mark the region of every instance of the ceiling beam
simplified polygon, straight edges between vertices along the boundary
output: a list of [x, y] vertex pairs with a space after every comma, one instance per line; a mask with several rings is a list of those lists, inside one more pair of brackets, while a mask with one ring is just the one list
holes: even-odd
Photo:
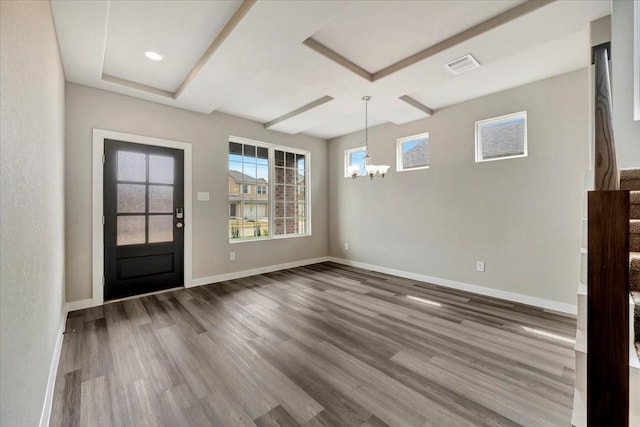
[[175, 93], [161, 89], [126, 79], [103, 73], [102, 72], [101, 79], [104, 81], [128, 87], [132, 89], [138, 90], [168, 98], [175, 99]]
[[309, 47], [324, 56], [369, 81], [373, 81], [373, 77], [371, 73], [332, 50], [310, 37], [303, 41], [303, 44]]
[[434, 111], [423, 104], [414, 99], [407, 95], [405, 95], [398, 98], [399, 99], [403, 101], [421, 111], [425, 113], [429, 117], [433, 116]]
[[171, 92], [147, 85], [103, 73], [101, 77], [102, 80], [121, 85], [137, 90], [174, 99], [176, 100], [206, 64], [217, 50], [227, 38], [250, 9], [258, 0], [243, 0], [242, 4], [225, 25], [183, 81], [175, 92]]
[[403, 69], [462, 43], [468, 40], [505, 24], [540, 8], [554, 2], [556, 0], [528, 0], [528, 1], [489, 19], [410, 56], [403, 59], [374, 73], [370, 73], [363, 68], [324, 45], [310, 37], [303, 41], [304, 44], [329, 59], [346, 68], [371, 82], [375, 81], [399, 71]]
[[556, 0], [530, 0], [526, 2], [470, 28], [434, 45], [395, 63], [372, 74], [372, 82], [394, 73], [443, 51], [500, 26], [527, 14], [542, 7], [554, 2]]
[[301, 107], [275, 119], [264, 124], [264, 127], [268, 129], [284, 121], [317, 107], [333, 100], [334, 98], [327, 95]]
[[217, 50], [236, 27], [242, 19], [256, 2], [258, 0], [244, 0], [238, 9], [225, 25], [217, 36], [181, 84], [174, 94], [174, 98], [178, 98], [186, 88], [206, 64]]

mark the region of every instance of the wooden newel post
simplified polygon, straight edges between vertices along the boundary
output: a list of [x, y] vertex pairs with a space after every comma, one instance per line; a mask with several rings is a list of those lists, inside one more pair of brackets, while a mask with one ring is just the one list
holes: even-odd
[[595, 165], [594, 173], [595, 177], [595, 190], [619, 190], [619, 175], [617, 167], [613, 130], [610, 83], [608, 62], [610, 43], [593, 47], [593, 57], [595, 65], [595, 79], [596, 83], [595, 92]]
[[629, 422], [629, 207], [629, 191], [619, 191], [619, 176], [616, 161], [612, 122], [611, 97], [608, 63], [608, 52], [610, 43], [593, 47], [593, 61], [595, 68], [595, 190], [588, 193], [588, 298], [587, 329], [587, 426], [627, 427]]
[[629, 191], [593, 191], [588, 193], [588, 305], [587, 320], [588, 324], [587, 339], [587, 426], [592, 427], [606, 426], [611, 427], [627, 427], [629, 419], [629, 257]]

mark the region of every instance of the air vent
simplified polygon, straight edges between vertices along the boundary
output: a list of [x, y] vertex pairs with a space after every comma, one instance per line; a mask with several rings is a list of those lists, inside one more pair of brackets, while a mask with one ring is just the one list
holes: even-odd
[[476, 59], [470, 54], [467, 55], [452, 61], [445, 65], [445, 68], [449, 70], [453, 75], [458, 75], [468, 71], [479, 67], [480, 65]]

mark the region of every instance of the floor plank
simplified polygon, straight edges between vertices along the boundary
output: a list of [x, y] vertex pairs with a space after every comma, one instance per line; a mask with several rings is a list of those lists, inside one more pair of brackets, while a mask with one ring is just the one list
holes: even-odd
[[[575, 318], [532, 307], [334, 263], [323, 263], [199, 287], [146, 296], [70, 313], [64, 338], [50, 422], [51, 426], [209, 426], [518, 426], [565, 426], [570, 424], [574, 379], [573, 344], [553, 337], [575, 337]], [[535, 330], [553, 335], [536, 335]]]

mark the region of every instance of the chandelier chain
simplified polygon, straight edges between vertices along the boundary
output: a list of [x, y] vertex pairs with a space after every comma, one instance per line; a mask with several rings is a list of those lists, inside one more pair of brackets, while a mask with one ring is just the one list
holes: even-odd
[[365, 97], [365, 139], [366, 151], [366, 155], [368, 155], [368, 107], [368, 101], [369, 101], [368, 97]]
[[[372, 98], [369, 96], [365, 96], [361, 98], [365, 103], [365, 146], [364, 171], [369, 178], [379, 177], [384, 178], [390, 166], [386, 165], [376, 165], [371, 162], [371, 158], [369, 154], [368, 143], [368, 101]], [[353, 179], [359, 176], [362, 167], [356, 164], [352, 164], [347, 167], [347, 170]]]

